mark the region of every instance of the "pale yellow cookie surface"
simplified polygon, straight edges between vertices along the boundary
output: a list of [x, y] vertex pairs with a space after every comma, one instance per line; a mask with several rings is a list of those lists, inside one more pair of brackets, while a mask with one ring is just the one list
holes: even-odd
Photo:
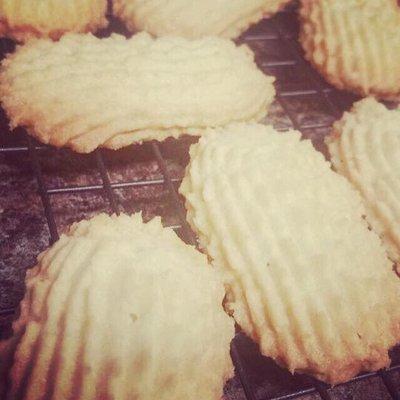
[[341, 120], [335, 123], [332, 134], [327, 141], [333, 164], [336, 170], [347, 178], [359, 191], [364, 199], [367, 211], [367, 219], [373, 229], [379, 233], [388, 249], [390, 257], [396, 262], [400, 262], [400, 110], [389, 110], [382, 104], [371, 98], [368, 98], [354, 104], [351, 111], [345, 113]]
[[40, 256], [39, 263], [27, 279], [27, 292], [22, 303], [22, 314], [19, 321], [26, 330], [17, 333], [15, 356], [9, 376], [10, 382], [6, 398], [10, 400], [30, 400], [34, 399], [119, 400], [186, 400], [192, 398], [220, 400], [225, 380], [233, 373], [230, 355], [230, 342], [234, 335], [234, 322], [224, 311], [222, 306], [225, 290], [218, 274], [207, 262], [206, 257], [180, 240], [172, 230], [163, 228], [158, 219], [144, 225], [140, 215], [107, 216], [103, 214], [74, 225], [58, 242]]
[[6, 36], [19, 41], [25, 41], [32, 38], [39, 37], [49, 37], [53, 39], [57, 39], [67, 32], [93, 32], [107, 25], [106, 13], [107, 9], [107, 0], [4, 0], [0, 0], [0, 36]]
[[34, 136], [41, 141], [58, 147], [67, 146], [78, 152], [89, 152], [99, 147], [118, 148], [131, 144], [153, 139], [162, 140], [170, 136], [176, 137], [184, 133], [198, 135], [207, 127], [223, 126], [233, 121], [257, 121], [264, 117], [275, 94], [272, 77], [265, 76], [257, 67], [253, 59], [253, 54], [247, 46], [237, 46], [229, 40], [220, 38], [206, 38], [193, 41], [175, 37], [154, 39], [148, 33], [140, 33], [128, 39], [116, 34], [104, 40], [90, 35], [68, 34], [58, 42], [43, 40], [33, 41], [20, 48], [3, 62], [0, 74], [0, 93], [2, 105], [10, 119], [12, 127], [23, 126]]
[[198, 1], [192, 0], [113, 0], [113, 10], [115, 15], [122, 19], [130, 30], [144, 30], [156, 36], [175, 35], [190, 38], [196, 38], [213, 35], [229, 38], [234, 38], [238, 36], [252, 24], [257, 22], [265, 16], [271, 15], [283, 8], [290, 0], [204, 0]]
[[369, 230], [362, 216], [364, 212], [360, 196], [343, 177], [331, 170], [321, 153], [316, 152], [309, 141], [300, 141], [300, 133], [293, 131], [279, 134], [270, 127], [253, 124], [238, 124], [207, 133], [190, 149], [191, 159], [180, 189], [186, 200], [189, 222], [198, 233], [201, 245], [206, 249], [216, 265], [225, 271], [231, 291], [230, 304], [235, 319], [246, 333], [259, 343], [262, 353], [273, 358], [291, 371], [305, 372], [331, 383], [345, 382], [362, 370], [375, 370], [389, 365], [388, 350], [400, 340], [400, 281], [394, 272], [377, 235]]
[[400, 97], [400, 8], [395, 0], [348, 0], [344, 1], [330, 0], [303, 0], [300, 10], [301, 22], [301, 29], [300, 40], [305, 51], [306, 57], [329, 82], [338, 88], [355, 92], [363, 96], [371, 95], [376, 97], [389, 99]]

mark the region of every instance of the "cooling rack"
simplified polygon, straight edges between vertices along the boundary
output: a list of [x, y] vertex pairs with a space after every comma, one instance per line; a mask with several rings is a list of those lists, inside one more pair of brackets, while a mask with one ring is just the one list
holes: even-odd
[[[187, 137], [177, 140], [168, 140], [163, 143], [153, 142], [138, 146], [131, 146], [117, 152], [98, 150], [89, 155], [78, 155], [66, 150], [58, 150], [40, 144], [20, 130], [9, 134], [5, 117], [0, 115], [0, 255], [0, 332], [4, 333], [23, 293], [23, 276], [27, 267], [34, 265], [36, 255], [50, 243], [54, 242], [70, 223], [100, 212], [116, 213], [142, 211], [145, 219], [161, 214], [164, 225], [172, 227], [187, 243], [196, 244], [196, 238], [186, 222], [184, 205], [177, 190], [188, 160], [188, 148], [196, 139]], [[297, 41], [298, 25], [295, 6], [291, 6], [271, 19], [262, 21], [244, 34], [237, 42], [247, 44], [254, 50], [259, 67], [265, 72], [276, 76], [277, 98], [265, 122], [272, 123], [279, 131], [294, 128], [300, 130], [305, 138], [311, 139], [316, 148], [326, 154], [323, 140], [333, 122], [357, 98], [335, 90], [319, 77], [304, 59], [302, 51]], [[261, 356], [255, 344], [238, 331], [231, 348], [236, 373], [234, 378], [227, 383], [224, 396], [225, 400], [277, 400], [400, 399], [400, 351], [395, 349], [391, 354], [392, 364], [389, 370], [362, 374], [348, 382], [333, 388], [309, 377], [291, 374], [275, 365], [271, 360]], [[7, 40], [0, 40], [0, 50], [2, 55], [13, 50], [13, 43]], [[111, 26], [114, 31], [124, 32], [114, 21]]]

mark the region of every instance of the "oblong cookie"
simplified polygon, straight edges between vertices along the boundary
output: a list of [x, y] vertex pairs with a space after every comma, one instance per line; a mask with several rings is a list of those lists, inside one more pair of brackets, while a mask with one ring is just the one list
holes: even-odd
[[206, 257], [181, 241], [172, 230], [163, 228], [159, 219], [143, 224], [141, 216], [108, 216], [104, 214], [73, 225], [70, 231], [39, 257], [39, 263], [29, 274], [27, 281], [27, 292], [22, 303], [22, 314], [17, 324], [23, 326], [14, 345], [16, 349], [9, 377], [9, 387], [4, 398], [11, 400], [46, 399], [117, 400], [186, 400], [194, 396], [208, 400], [219, 400], [222, 394], [223, 384], [233, 371], [230, 355], [230, 342], [234, 335], [234, 322], [221, 308], [225, 291], [219, 276], [208, 264]]
[[67, 32], [93, 32], [107, 25], [106, 13], [107, 9], [107, 0], [42, 0], [38, 1], [26, 0], [0, 0], [0, 36], [5, 36], [20, 41], [25, 41], [37, 37], [48, 37], [53, 39], [57, 39]]
[[238, 36], [252, 24], [257, 22], [265, 16], [274, 14], [286, 5], [291, 0], [204, 0], [198, 1], [176, 0], [113, 0], [113, 11], [126, 25], [131, 31], [144, 30], [156, 36], [175, 35], [190, 38], [197, 38], [214, 35], [229, 38], [234, 38]]
[[301, 28], [300, 41], [305, 51], [306, 57], [326, 79], [330, 83], [340, 89], [345, 89], [366, 96], [370, 95], [380, 98], [388, 99], [400, 97], [400, 8], [395, 0], [348, 0], [344, 1], [328, 0], [302, 0], [300, 11], [301, 21]]
[[201, 244], [220, 268], [226, 272], [230, 293], [230, 306], [236, 320], [245, 332], [258, 343], [263, 354], [271, 357], [291, 371], [306, 372], [332, 384], [348, 380], [362, 370], [375, 370], [389, 365], [388, 350], [400, 340], [400, 281], [394, 272], [377, 235], [369, 230], [362, 216], [364, 212], [360, 196], [342, 176], [333, 172], [321, 153], [315, 151], [310, 141], [300, 141], [300, 132], [276, 133], [273, 128], [254, 124], [239, 124], [208, 132], [190, 150], [191, 160], [180, 189], [186, 200], [188, 222], [198, 233]]
[[116, 34], [106, 39], [98, 39], [91, 35], [66, 34], [59, 42], [44, 40], [32, 41], [7, 57], [3, 62], [0, 74], [0, 93], [2, 105], [10, 119], [12, 127], [23, 126], [34, 136], [41, 141], [58, 147], [67, 146], [78, 152], [89, 152], [100, 146], [115, 149], [131, 144], [153, 139], [162, 140], [170, 136], [176, 137], [184, 133], [196, 135], [201, 134], [207, 126], [222, 126], [234, 121], [255, 121], [264, 117], [275, 94], [273, 84], [274, 78], [264, 75], [257, 67], [253, 59], [253, 54], [247, 46], [237, 46], [229, 40], [218, 38], [207, 38], [194, 41], [173, 37], [154, 39], [145, 32], [128, 39]]
[[367, 98], [354, 104], [351, 112], [346, 112], [342, 118], [334, 124], [332, 135], [326, 140], [333, 164], [336, 170], [347, 178], [360, 192], [364, 200], [367, 213], [367, 219], [374, 230], [378, 232], [387, 248], [391, 259], [396, 262], [400, 262], [400, 121], [400, 110], [389, 110], [382, 104], [371, 98]]

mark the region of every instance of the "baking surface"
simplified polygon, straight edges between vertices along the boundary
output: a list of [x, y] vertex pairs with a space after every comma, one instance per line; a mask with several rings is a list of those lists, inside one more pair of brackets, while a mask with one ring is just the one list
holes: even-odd
[[[26, 269], [34, 265], [37, 254], [47, 247], [53, 236], [63, 233], [70, 223], [103, 211], [111, 213], [117, 209], [128, 213], [142, 211], [146, 220], [161, 214], [164, 225], [176, 227], [178, 234], [182, 234], [181, 221], [165, 179], [166, 171], [173, 185], [178, 186], [188, 160], [188, 148], [195, 138], [170, 139], [158, 145], [149, 143], [141, 146], [131, 146], [119, 151], [100, 151], [87, 155], [76, 154], [69, 150], [58, 150], [44, 146], [27, 137], [20, 129], [10, 135], [6, 120], [2, 114], [0, 123], [0, 311], [16, 308], [24, 292], [23, 281]], [[295, 12], [290, 8], [272, 19], [263, 21], [244, 34], [239, 41], [248, 43], [255, 52], [258, 65], [267, 73], [275, 75], [278, 95], [264, 123], [271, 123], [280, 130], [294, 127], [301, 130], [304, 137], [312, 140], [316, 148], [326, 154], [323, 139], [329, 132], [332, 123], [356, 98], [351, 95], [333, 90], [302, 60], [300, 47], [297, 42], [298, 25]], [[379, 375], [361, 379], [329, 389], [307, 377], [294, 376], [260, 355], [255, 344], [239, 332], [232, 350], [236, 363], [247, 383], [251, 398], [259, 400], [277, 398], [299, 391], [297, 398], [305, 400], [324, 399], [391, 399], [389, 391], [400, 393], [400, 371], [394, 370], [387, 374], [387, 386]], [[225, 399], [247, 399], [238, 374], [225, 386]], [[0, 316], [0, 335], [8, 335], [12, 315]], [[392, 358], [396, 364], [400, 363], [400, 355], [397, 349]], [[5, 51], [11, 43], [3, 41], [0, 45]], [[157, 154], [158, 149], [165, 163], [160, 163]], [[113, 23], [114, 30], [122, 30]]]

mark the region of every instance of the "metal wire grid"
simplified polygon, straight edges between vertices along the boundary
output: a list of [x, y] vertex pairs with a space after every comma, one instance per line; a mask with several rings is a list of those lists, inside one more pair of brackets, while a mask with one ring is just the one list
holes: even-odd
[[[197, 241], [195, 236], [188, 225], [185, 216], [186, 212], [178, 193], [176, 184], [180, 181], [170, 176], [164, 155], [158, 142], [154, 141], [149, 144], [153, 155], [163, 175], [163, 179], [132, 181], [126, 181], [119, 183], [111, 183], [103, 153], [100, 149], [94, 152], [95, 161], [102, 183], [97, 185], [88, 185], [53, 188], [48, 188], [43, 177], [38, 152], [47, 147], [38, 144], [26, 135], [26, 145], [22, 145], [7, 147], [0, 147], [0, 153], [9, 153], [28, 152], [42, 203], [50, 234], [50, 243], [55, 242], [59, 236], [56, 222], [50, 200], [50, 196], [65, 193], [73, 193], [98, 190], [102, 191], [107, 199], [113, 212], [119, 214], [121, 210], [114, 189], [132, 187], [158, 185], [164, 185], [168, 190], [170, 201], [180, 222], [174, 229], [180, 230], [182, 236], [188, 243], [196, 245]], [[302, 69], [307, 82], [307, 88], [301, 88], [293, 90], [286, 90], [278, 87], [277, 100], [289, 118], [294, 128], [304, 132], [310, 129], [330, 128], [331, 123], [316, 123], [307, 125], [299, 123], [296, 113], [287, 106], [285, 99], [290, 97], [303, 98], [310, 95], [314, 95], [327, 106], [333, 118], [339, 117], [345, 106], [342, 102], [333, 101], [331, 94], [335, 91], [321, 80], [304, 60], [302, 53], [295, 41], [296, 33], [292, 31], [288, 32], [285, 27], [288, 21], [293, 21], [295, 10], [291, 8], [251, 30], [240, 40], [250, 45], [258, 41], [274, 41], [284, 46], [290, 52], [290, 59], [280, 60], [269, 59], [261, 61], [261, 68], [265, 70], [277, 69], [295, 65]], [[317, 394], [323, 400], [333, 400], [328, 386], [317, 381], [313, 380], [308, 381], [303, 388], [284, 395], [259, 398], [255, 393], [255, 389], [248, 375], [248, 369], [238, 341], [233, 340], [231, 353], [235, 368], [247, 400], [286, 400], [299, 398], [306, 395]], [[394, 365], [386, 371], [380, 371], [376, 373], [367, 373], [360, 375], [343, 385], [347, 385], [352, 382], [366, 380], [372, 377], [379, 377], [385, 386], [390, 397], [396, 400], [400, 400], [400, 395], [391, 378], [390, 373], [394, 371], [400, 371], [400, 365]], [[10, 42], [2, 40], [1, 45], [4, 53], [10, 50]], [[0, 315], [13, 313], [14, 309], [0, 311]]]

